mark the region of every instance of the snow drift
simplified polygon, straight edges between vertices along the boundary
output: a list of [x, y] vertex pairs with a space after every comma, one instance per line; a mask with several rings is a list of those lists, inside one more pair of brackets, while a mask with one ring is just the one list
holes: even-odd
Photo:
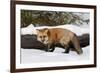
[[89, 26], [87, 25], [83, 26], [85, 25], [81, 26], [77, 26], [72, 24], [68, 25], [70, 24], [56, 26], [44, 26], [38, 27], [34, 27], [33, 24], [30, 24], [30, 25], [26, 27], [21, 29], [21, 33], [22, 35], [31, 34], [32, 35], [33, 34], [37, 34], [36, 31], [36, 29], [51, 28], [61, 28], [68, 29], [77, 34], [77, 35], [81, 35], [85, 33], [89, 33]]

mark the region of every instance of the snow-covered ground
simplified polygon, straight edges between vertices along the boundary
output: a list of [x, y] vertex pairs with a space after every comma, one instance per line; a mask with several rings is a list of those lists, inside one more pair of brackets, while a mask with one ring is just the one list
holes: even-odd
[[[61, 53], [64, 52], [64, 49], [56, 47], [55, 51], [53, 52], [46, 52], [41, 50], [33, 49], [25, 49], [21, 48], [21, 63], [24, 64], [31, 63], [35, 63], [42, 62], [40, 63], [44, 62], [42, 63], [47, 62], [54, 62], [58, 61], [56, 62], [64, 61], [69, 62], [70, 61], [74, 62], [72, 61], [76, 61], [89, 60], [90, 58], [90, 47], [89, 49], [90, 46], [90, 45], [81, 49], [83, 49], [83, 54], [79, 55], [74, 51], [70, 51], [69, 54]], [[36, 29], [47, 28], [47, 27], [50, 28], [63, 28], [68, 29], [72, 31], [78, 35], [81, 35], [85, 33], [89, 33], [89, 26], [82, 26], [68, 25], [62, 25], [54, 27], [43, 26], [41, 27], [34, 27], [32, 24], [28, 26], [29, 27], [23, 28], [21, 29], [21, 33], [22, 35], [29, 34], [36, 34]]]
[[75, 51], [70, 51], [69, 54], [62, 53], [64, 52], [64, 49], [56, 47], [55, 51], [53, 52], [47, 52], [35, 49], [21, 49], [21, 63], [25, 64], [30, 63], [37, 63], [42, 62], [40, 63], [49, 62], [57, 62], [55, 61], [59, 62], [63, 61], [67, 62], [72, 61], [76, 61], [89, 60], [90, 58], [90, 53], [89, 49], [90, 51], [89, 46], [82, 48], [84, 53], [82, 55], [78, 55]]

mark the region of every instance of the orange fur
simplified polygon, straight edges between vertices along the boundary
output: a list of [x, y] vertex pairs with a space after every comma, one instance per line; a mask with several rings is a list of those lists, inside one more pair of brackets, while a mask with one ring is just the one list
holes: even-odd
[[70, 41], [72, 44], [73, 44], [78, 54], [81, 54], [82, 53], [82, 49], [80, 48], [80, 44], [78, 39], [76, 35], [76, 34], [69, 30], [61, 28], [53, 28], [51, 29], [45, 28], [43, 29], [37, 30], [37, 40], [43, 43], [48, 45], [48, 51], [51, 47], [51, 46], [56, 44], [59, 43], [63, 46], [64, 46], [66, 54], [67, 53], [70, 51], [68, 49]]

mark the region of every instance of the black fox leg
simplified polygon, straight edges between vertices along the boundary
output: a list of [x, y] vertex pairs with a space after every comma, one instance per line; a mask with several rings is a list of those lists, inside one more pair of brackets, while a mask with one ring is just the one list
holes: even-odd
[[64, 53], [69, 53], [69, 48], [66, 48]]
[[63, 53], [69, 53], [70, 49], [69, 47], [65, 46], [65, 52]]
[[83, 52], [83, 50], [82, 49], [78, 49], [76, 48], [77, 55], [78, 54], [82, 54]]
[[48, 44], [46, 50], [46, 52], [50, 52], [51, 46], [51, 44]]
[[62, 53], [69, 53], [70, 47], [69, 49], [69, 44], [67, 45], [63, 43], [62, 45], [62, 43], [60, 44], [64, 47], [65, 51]]
[[52, 45], [49, 51], [52, 52], [55, 50], [55, 46], [53, 45]]
[[48, 44], [45, 48], [46, 53], [48, 50]]
[[46, 52], [48, 52], [50, 48], [50, 45], [47, 45], [45, 49]]

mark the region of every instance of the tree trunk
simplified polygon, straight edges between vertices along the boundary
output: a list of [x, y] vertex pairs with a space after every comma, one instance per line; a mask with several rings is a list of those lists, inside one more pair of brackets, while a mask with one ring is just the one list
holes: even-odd
[[[38, 49], [45, 50], [46, 46], [42, 43], [38, 41], [37, 42], [36, 35], [21, 35], [21, 48], [26, 49]], [[83, 47], [90, 45], [89, 44], [89, 34], [83, 34], [82, 36], [78, 36], [80, 42], [80, 46]], [[63, 47], [59, 44], [55, 45], [58, 47]], [[70, 45], [70, 48], [73, 48], [73, 45]]]

